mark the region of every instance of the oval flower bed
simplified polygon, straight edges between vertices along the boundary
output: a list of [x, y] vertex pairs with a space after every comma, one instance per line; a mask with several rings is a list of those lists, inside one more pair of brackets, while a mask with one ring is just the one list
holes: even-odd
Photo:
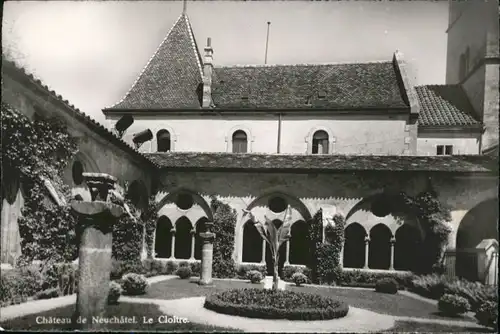
[[204, 307], [219, 313], [253, 318], [274, 319], [303, 320], [325, 320], [339, 318], [346, 316], [349, 310], [349, 306], [345, 303], [325, 296], [301, 292], [287, 291], [280, 290], [276, 291], [263, 289], [247, 289], [236, 289], [228, 290], [208, 296], [205, 301]]

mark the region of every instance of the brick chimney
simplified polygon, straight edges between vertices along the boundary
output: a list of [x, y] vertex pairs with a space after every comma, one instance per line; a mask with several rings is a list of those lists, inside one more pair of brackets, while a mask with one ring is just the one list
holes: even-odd
[[203, 70], [203, 93], [202, 108], [212, 108], [213, 104], [211, 92], [212, 81], [213, 67], [213, 50], [211, 46], [211, 39], [210, 36], [207, 40], [207, 44], [204, 50], [205, 52]]

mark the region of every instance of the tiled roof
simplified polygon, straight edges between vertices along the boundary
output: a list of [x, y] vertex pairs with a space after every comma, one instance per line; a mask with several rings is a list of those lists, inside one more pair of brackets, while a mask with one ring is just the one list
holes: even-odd
[[498, 163], [493, 157], [485, 156], [381, 156], [323, 155], [293, 155], [259, 154], [206, 153], [173, 152], [144, 154], [159, 167], [186, 171], [195, 170], [218, 171], [240, 170], [249, 171], [283, 171], [308, 173], [340, 171], [399, 171], [414, 172], [418, 171], [427, 172], [451, 172], [464, 173], [475, 172], [498, 173]]
[[188, 17], [183, 13], [176, 22], [158, 48], [123, 99], [114, 105], [104, 109], [181, 109], [185, 108], [194, 109], [201, 109], [202, 87], [202, 76], [201, 59]]
[[217, 108], [226, 109], [234, 108], [239, 109], [305, 109], [309, 108], [334, 109], [369, 108], [408, 108], [402, 97], [404, 93], [401, 88], [400, 79], [396, 74], [393, 63], [389, 61], [384, 62], [341, 64], [313, 65], [287, 65], [219, 67], [215, 69], [212, 91], [212, 97]]
[[463, 88], [459, 85], [430, 85], [426, 86], [419, 86], [415, 87], [420, 105], [420, 113], [418, 121], [419, 127], [434, 126], [478, 126], [481, 124], [475, 117], [473, 108]]
[[134, 148], [128, 144], [111, 131], [81, 111], [72, 104], [70, 104], [68, 100], [63, 99], [63, 97], [52, 90], [39, 79], [35, 78], [33, 74], [27, 73], [25, 69], [18, 67], [15, 63], [2, 58], [2, 78], [4, 71], [12, 71], [17, 77], [19, 79], [36, 86], [49, 96], [51, 96], [59, 102], [67, 112], [71, 113], [74, 117], [83, 123], [88, 126], [88, 128], [122, 149], [127, 152], [143, 161], [149, 165], [151, 165], [151, 161], [145, 158], [145, 156], [140, 153]]

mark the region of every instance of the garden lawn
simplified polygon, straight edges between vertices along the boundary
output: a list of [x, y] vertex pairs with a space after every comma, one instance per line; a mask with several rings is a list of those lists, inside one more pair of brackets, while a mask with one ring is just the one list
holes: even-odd
[[315, 293], [332, 297], [345, 302], [349, 305], [355, 307], [365, 309], [379, 313], [397, 316], [404, 316], [422, 318], [457, 320], [462, 320], [471, 321], [475, 323], [476, 319], [466, 316], [452, 318], [441, 315], [436, 305], [407, 296], [399, 294], [388, 294], [376, 292], [374, 290], [364, 289], [334, 288], [305, 286], [299, 287], [288, 285], [287, 290]]
[[171, 279], [151, 284], [148, 288], [146, 294], [138, 296], [129, 296], [132, 297], [158, 299], [162, 299], [169, 300], [182, 298], [206, 296], [209, 294], [235, 288], [257, 288], [261, 289], [264, 287], [263, 283], [253, 284], [248, 281], [238, 280], [222, 280], [214, 279], [214, 286], [202, 286], [198, 285], [198, 278], [185, 279], [174, 278]]
[[[121, 316], [130, 317], [135, 316], [138, 323], [124, 324], [105, 324], [103, 330], [118, 331], [166, 331], [170, 332], [174, 331], [179, 332], [235, 332], [235, 329], [192, 323], [158, 323], [158, 316], [166, 316], [159, 309], [158, 305], [150, 304], [119, 303], [118, 305], [108, 305], [105, 317]], [[72, 324], [37, 324], [37, 317], [42, 316], [46, 318], [52, 317], [60, 319], [63, 318], [71, 319], [76, 305], [72, 305], [54, 309], [36, 314], [29, 315], [4, 321], [0, 325], [4, 330], [35, 331], [73, 331]], [[153, 324], [143, 324], [143, 316], [154, 319]]]

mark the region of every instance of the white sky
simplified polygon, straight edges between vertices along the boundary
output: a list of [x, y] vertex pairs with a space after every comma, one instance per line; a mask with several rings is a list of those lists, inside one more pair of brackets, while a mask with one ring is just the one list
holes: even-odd
[[[394, 51], [399, 49], [410, 64], [417, 84], [441, 84], [445, 83], [446, 47], [446, 30], [448, 22], [448, 1], [233, 1], [188, 1], [187, 10], [201, 53], [207, 37], [211, 37], [214, 50], [214, 64], [219, 65], [244, 64], [261, 64], [264, 60], [267, 21], [271, 21], [268, 60], [269, 64], [352, 62], [379, 60], [390, 60]], [[100, 122], [105, 121], [101, 109], [116, 102], [123, 97], [182, 11], [182, 1], [21, 1], [9, 1], [4, 4], [2, 42], [4, 48], [13, 49], [19, 62], [66, 99]]]

